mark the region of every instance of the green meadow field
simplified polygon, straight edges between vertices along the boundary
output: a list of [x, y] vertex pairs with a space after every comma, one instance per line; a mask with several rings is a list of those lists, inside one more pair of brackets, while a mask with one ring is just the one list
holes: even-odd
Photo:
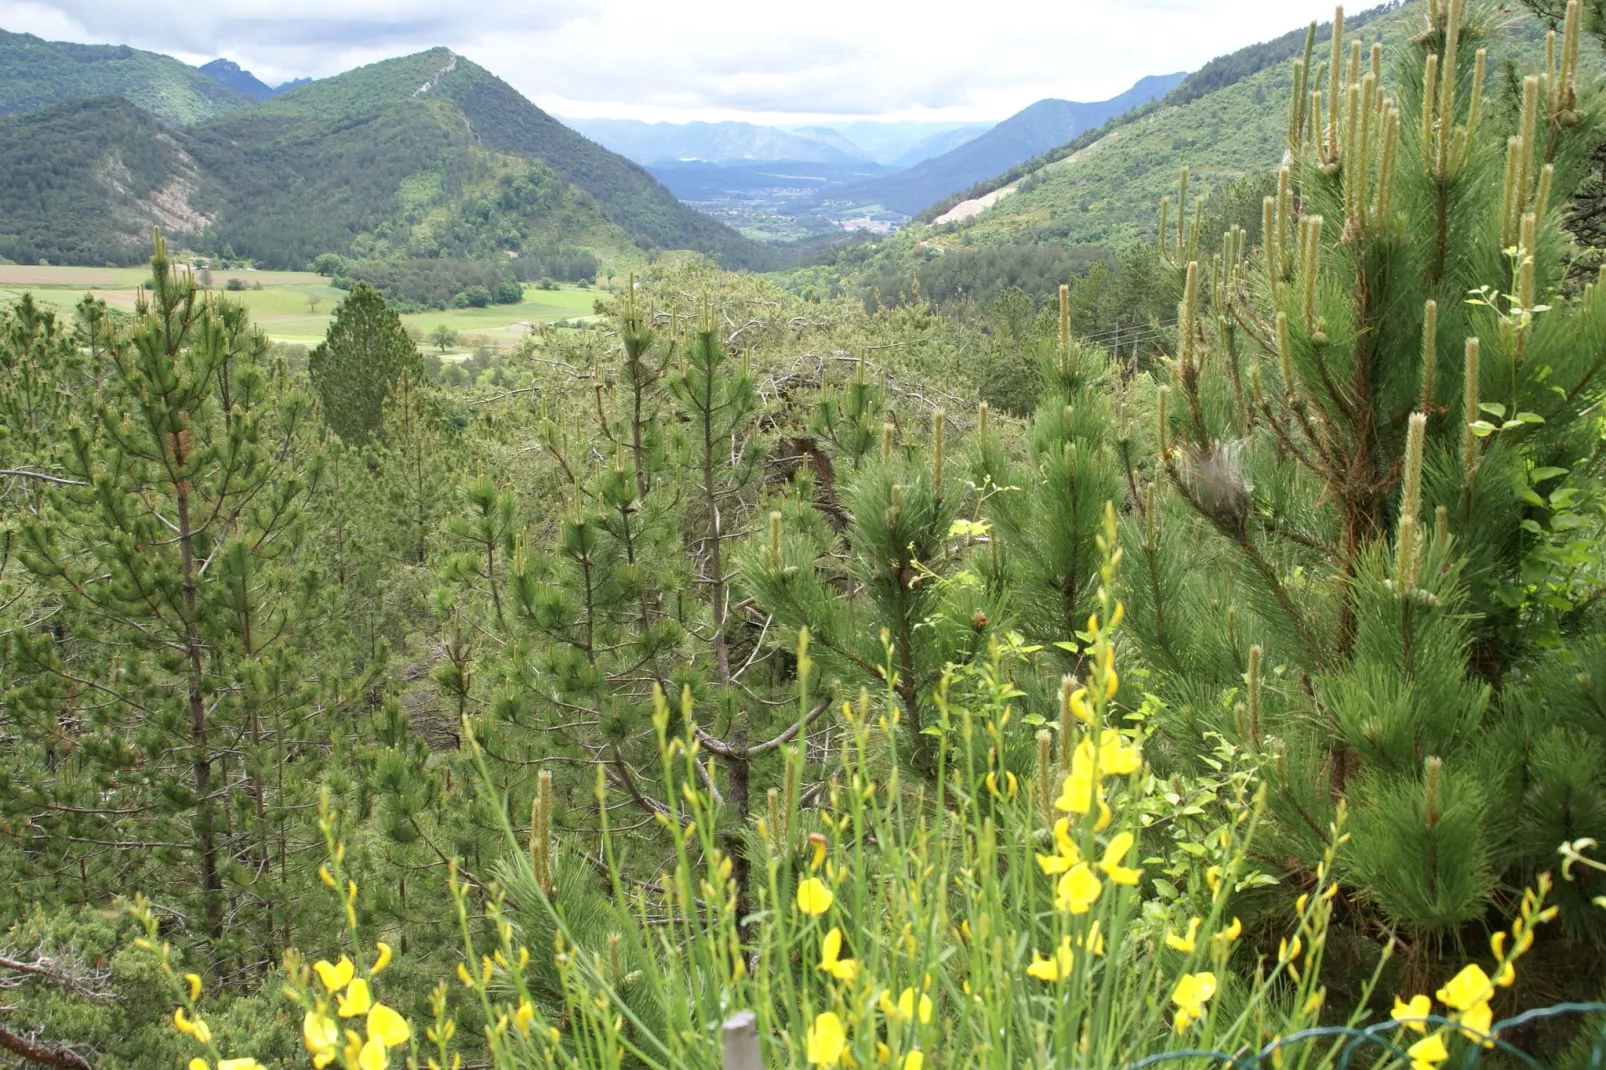
[[[221, 289], [230, 278], [240, 278], [250, 288], [228, 294], [248, 307], [254, 320], [274, 340], [302, 344], [320, 341], [344, 292], [329, 285], [327, 277], [305, 272], [213, 271], [213, 285]], [[521, 303], [476, 309], [452, 309], [402, 315], [404, 325], [427, 334], [442, 324], [458, 332], [463, 349], [476, 344], [511, 346], [531, 325], [592, 316], [596, 291], [567, 286], [553, 292], [528, 288]], [[13, 301], [30, 291], [40, 303], [68, 310], [88, 291], [118, 309], [133, 310], [138, 287], [148, 275], [147, 269], [0, 265], [0, 304]]]

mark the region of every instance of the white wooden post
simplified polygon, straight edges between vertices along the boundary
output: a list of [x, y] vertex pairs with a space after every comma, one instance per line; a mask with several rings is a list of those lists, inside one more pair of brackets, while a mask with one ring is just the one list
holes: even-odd
[[759, 1049], [756, 1021], [756, 1014], [750, 1010], [744, 1010], [727, 1019], [723, 1025], [723, 1070], [763, 1070]]

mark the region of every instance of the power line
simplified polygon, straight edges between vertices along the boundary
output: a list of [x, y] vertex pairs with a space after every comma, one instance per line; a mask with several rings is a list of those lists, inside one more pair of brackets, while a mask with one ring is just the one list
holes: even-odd
[[1110, 329], [1096, 334], [1074, 336], [1080, 341], [1098, 343], [1112, 342], [1119, 344], [1146, 342], [1169, 337], [1169, 332], [1178, 325], [1174, 322], [1143, 327]]

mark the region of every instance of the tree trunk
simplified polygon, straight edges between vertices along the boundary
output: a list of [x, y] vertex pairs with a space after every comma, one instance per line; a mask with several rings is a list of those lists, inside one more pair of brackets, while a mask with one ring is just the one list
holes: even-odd
[[[194, 749], [192, 768], [197, 801], [195, 829], [199, 857], [207, 933], [215, 940], [222, 936], [221, 888], [211, 802], [206, 798], [210, 794], [212, 772], [207, 739], [207, 717], [202, 688], [204, 673], [202, 659], [203, 649], [196, 625], [197, 609], [197, 590], [194, 538], [190, 514], [190, 485], [181, 477], [176, 486], [178, 537], [182, 563], [182, 602], [184, 609], [184, 636], [187, 664], [187, 699], [190, 721], [191, 743]], [[188, 459], [189, 435], [187, 429], [173, 434], [174, 470], [182, 473]]]

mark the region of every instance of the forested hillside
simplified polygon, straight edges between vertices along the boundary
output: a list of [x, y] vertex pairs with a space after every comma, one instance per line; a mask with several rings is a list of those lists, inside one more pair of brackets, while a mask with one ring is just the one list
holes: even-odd
[[539, 159], [487, 150], [450, 99], [385, 98], [335, 78], [306, 87], [251, 110], [188, 131], [193, 154], [205, 172], [215, 219], [203, 236], [210, 249], [227, 247], [268, 267], [303, 268], [324, 252], [360, 259], [431, 257], [483, 259], [514, 252], [536, 258], [568, 248], [584, 248], [601, 257], [635, 259], [641, 255], [628, 232], [610, 220], [599, 203]]
[[[528, 253], [534, 261], [561, 259], [580, 249], [604, 261], [637, 262], [650, 249], [688, 249], [713, 255], [734, 266], [761, 266], [776, 256], [682, 203], [642, 169], [556, 122], [490, 73], [442, 49], [360, 68], [187, 127], [156, 133], [136, 114], [120, 126], [105, 103], [83, 104], [86, 126], [73, 133], [72, 108], [11, 120], [10, 135], [34, 146], [0, 160], [0, 184], [15, 207], [0, 219], [10, 259], [124, 263], [139, 255], [135, 236], [157, 223], [207, 252], [252, 259], [265, 268], [301, 269], [323, 252], [359, 259], [391, 256], [481, 258]], [[139, 133], [153, 141], [147, 148], [130, 147]], [[224, 94], [229, 92], [197, 72], [197, 79]]]
[[180, 132], [165, 128], [149, 113], [119, 97], [100, 97], [54, 105], [25, 115], [0, 117], [0, 258], [26, 263], [121, 265], [144, 261], [153, 223], [179, 233], [200, 233], [208, 223], [208, 214], [199, 207], [201, 174], [188, 151], [190, 141]]
[[254, 103], [251, 97], [221, 84], [192, 67], [173, 58], [120, 45], [92, 45], [45, 41], [35, 36], [0, 31], [0, 114], [24, 112], [59, 103], [105, 95], [121, 96], [173, 126], [195, 123]]
[[[607, 150], [557, 122], [489, 72], [447, 50], [437, 49], [352, 70], [333, 78], [320, 80], [275, 98], [252, 110], [195, 130], [197, 137], [226, 146], [265, 146], [278, 138], [315, 136], [321, 128], [338, 133], [343, 123], [373, 121], [421, 128], [456, 126], [455, 136], [498, 154], [542, 161], [600, 204], [610, 219], [644, 247], [690, 249], [717, 254], [742, 266], [753, 253], [752, 242], [680, 203], [641, 167]], [[423, 175], [438, 163], [439, 145], [409, 147], [396, 154], [398, 165], [410, 161], [414, 173]]]

